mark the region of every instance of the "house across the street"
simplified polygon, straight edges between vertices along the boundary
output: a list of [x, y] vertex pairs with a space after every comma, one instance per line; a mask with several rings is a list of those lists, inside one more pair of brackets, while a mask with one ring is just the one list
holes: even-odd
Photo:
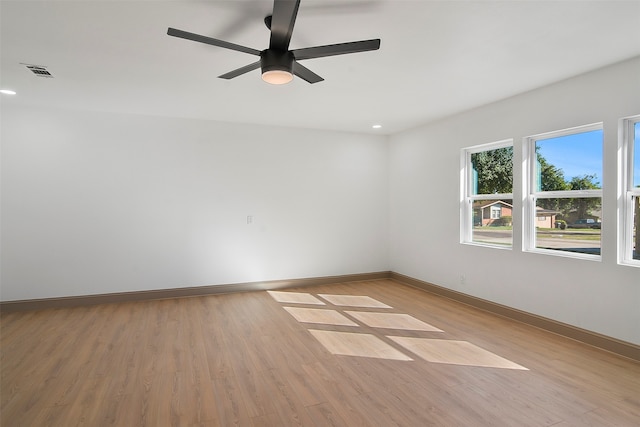
[[557, 211], [545, 209], [538, 206], [536, 209], [536, 228], [554, 228], [555, 226], [557, 216], [559, 212]]
[[512, 219], [512, 212], [513, 208], [511, 204], [501, 200], [495, 201], [479, 201], [474, 204], [474, 226], [507, 225], [511, 225]]
[[[512, 224], [512, 216], [513, 206], [505, 201], [499, 200], [494, 201], [479, 201], [474, 204], [474, 226], [507, 226]], [[536, 228], [554, 228], [559, 211], [548, 210], [541, 207], [536, 207]]]

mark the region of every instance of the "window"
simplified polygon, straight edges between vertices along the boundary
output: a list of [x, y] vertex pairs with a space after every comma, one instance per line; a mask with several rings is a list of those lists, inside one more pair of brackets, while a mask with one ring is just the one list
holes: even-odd
[[621, 237], [619, 236], [620, 247], [619, 254], [619, 261], [624, 264], [640, 266], [640, 137], [640, 115], [622, 120], [622, 125], [620, 155], [620, 163], [619, 167], [621, 188], [620, 207], [619, 212], [621, 213], [620, 224]]
[[506, 248], [511, 248], [513, 240], [512, 222], [513, 198], [513, 140], [509, 140], [462, 149], [461, 162], [461, 242]]
[[559, 255], [599, 259], [601, 251], [602, 189], [602, 169], [603, 133], [601, 124], [596, 124], [534, 136], [525, 139], [524, 147], [525, 165], [525, 218], [523, 246], [526, 251], [542, 252]]
[[491, 206], [491, 219], [499, 219], [501, 216], [501, 207], [499, 206]]

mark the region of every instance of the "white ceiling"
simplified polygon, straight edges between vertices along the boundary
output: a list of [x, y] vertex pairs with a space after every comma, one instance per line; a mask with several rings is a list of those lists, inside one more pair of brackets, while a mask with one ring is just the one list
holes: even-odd
[[[12, 97], [3, 96], [3, 102], [81, 109], [361, 132], [392, 133], [523, 92], [623, 60], [640, 55], [640, 1], [494, 1], [302, 0], [291, 43], [291, 49], [381, 37], [381, 47], [378, 51], [306, 60], [303, 64], [326, 79], [313, 86], [297, 78], [286, 86], [271, 86], [261, 81], [258, 69], [228, 82], [216, 76], [257, 60], [253, 56], [165, 35], [169, 26], [262, 50], [268, 46], [269, 34], [262, 20], [272, 9], [272, 0], [237, 1], [115, 1], [1, 0], [1, 86], [19, 92]], [[55, 78], [37, 78], [20, 63], [45, 65]], [[383, 124], [382, 130], [371, 130], [372, 124]]]

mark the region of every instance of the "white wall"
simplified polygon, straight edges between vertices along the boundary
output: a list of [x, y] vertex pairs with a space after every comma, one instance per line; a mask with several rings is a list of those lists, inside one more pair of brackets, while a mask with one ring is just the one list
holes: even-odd
[[[600, 70], [393, 136], [390, 145], [390, 270], [455, 290], [627, 341], [640, 344], [640, 268], [617, 265], [616, 244], [617, 144], [619, 118], [640, 113], [640, 58]], [[602, 121], [605, 133], [602, 261], [598, 262], [522, 252], [522, 190], [517, 183], [521, 182], [522, 137]], [[514, 248], [510, 251], [459, 244], [460, 150], [464, 147], [501, 140], [514, 137], [514, 184]], [[466, 283], [461, 285], [460, 274], [466, 275]]]
[[[336, 275], [388, 270], [388, 145], [385, 137], [269, 127], [235, 125], [193, 120], [27, 108], [4, 103], [2, 113], [2, 301], [27, 299]], [[247, 224], [247, 215], [253, 215], [253, 223]]]

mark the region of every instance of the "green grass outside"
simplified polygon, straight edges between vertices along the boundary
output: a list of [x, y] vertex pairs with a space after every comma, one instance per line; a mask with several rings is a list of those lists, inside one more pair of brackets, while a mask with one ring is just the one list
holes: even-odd
[[599, 241], [601, 237], [600, 233], [594, 234], [585, 235], [571, 234], [555, 234], [537, 233], [538, 238], [542, 237], [551, 238], [561, 238], [559, 239], [565, 238], [573, 240], [598, 241]]
[[[546, 238], [565, 239], [589, 241], [597, 241], [601, 240], [601, 230], [595, 229], [567, 229], [563, 230], [554, 228], [537, 228], [536, 233], [538, 238]], [[497, 231], [502, 230], [512, 231], [512, 226], [474, 226], [474, 230], [480, 230], [489, 231], [493, 230]], [[509, 246], [512, 244], [485, 240], [478, 240], [474, 239], [474, 242]]]

